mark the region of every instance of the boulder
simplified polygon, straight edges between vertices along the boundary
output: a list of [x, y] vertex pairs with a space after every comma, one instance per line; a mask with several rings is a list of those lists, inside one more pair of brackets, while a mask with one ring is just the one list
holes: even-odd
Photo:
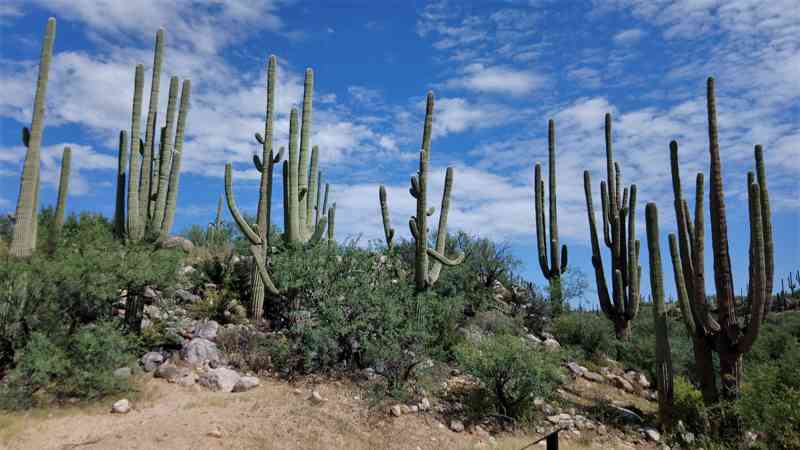
[[156, 370], [163, 362], [164, 358], [162, 354], [157, 352], [147, 352], [140, 360], [146, 372], [152, 372]]
[[131, 409], [130, 402], [126, 399], [122, 399], [115, 402], [112, 406], [111, 412], [118, 414], [124, 414], [129, 413]]
[[587, 370], [582, 374], [583, 378], [587, 379], [587, 380], [599, 383], [601, 383], [605, 382], [605, 377], [595, 372], [589, 371]]
[[461, 421], [457, 420], [452, 420], [450, 423], [450, 429], [455, 432], [459, 433], [464, 431], [465, 428], [463, 423]]
[[560, 344], [554, 339], [552, 338], [548, 338], [543, 341], [544, 348], [550, 351], [555, 351], [560, 349], [561, 348]]
[[177, 289], [175, 292], [175, 296], [182, 301], [188, 303], [194, 303], [202, 299], [201, 297], [188, 291], [184, 289]]
[[644, 430], [644, 432], [645, 436], [650, 440], [655, 442], [659, 442], [661, 437], [659, 432], [656, 430], [652, 428], [648, 428]]
[[649, 389], [651, 386], [651, 384], [647, 378], [643, 373], [639, 373], [635, 379], [636, 383], [645, 389]]
[[189, 342], [185, 343], [181, 351], [181, 357], [188, 363], [194, 366], [199, 366], [206, 362], [210, 364], [219, 364], [222, 358], [220, 352], [215, 343], [214, 343], [207, 339], [197, 337], [190, 340]]
[[178, 367], [170, 363], [160, 365], [155, 372], [155, 377], [164, 379], [170, 382], [174, 382], [179, 379], [186, 376], [191, 373], [190, 369], [182, 367]]
[[622, 377], [616, 376], [612, 378], [612, 382], [614, 386], [627, 392], [634, 392], [635, 390], [632, 384], [626, 379]]
[[396, 404], [392, 406], [389, 409], [390, 414], [396, 417], [400, 417], [403, 413], [402, 409], [400, 404]]
[[120, 378], [129, 378], [132, 376], [132, 372], [131, 368], [127, 367], [123, 367], [115, 370], [113, 373], [114, 376]]
[[170, 236], [161, 242], [161, 248], [170, 249], [174, 248], [178, 248], [182, 250], [187, 253], [193, 250], [194, 244], [190, 240], [180, 236]]
[[575, 378], [580, 376], [587, 371], [587, 369], [574, 362], [570, 362], [566, 364], [566, 366], [573, 376], [574, 374]]
[[193, 332], [194, 337], [201, 338], [209, 340], [215, 340], [217, 336], [219, 325], [216, 321], [212, 320], [203, 320], [196, 323], [194, 327]]
[[311, 394], [309, 398], [309, 400], [313, 403], [318, 405], [324, 403], [325, 400], [318, 391], [314, 390]]
[[234, 387], [232, 392], [244, 392], [255, 388], [260, 385], [260, 381], [257, 377], [253, 376], [242, 376]]
[[198, 382], [201, 385], [213, 391], [232, 392], [234, 388], [240, 380], [240, 375], [233, 370], [221, 367], [220, 368], [212, 369], [206, 372], [199, 377]]

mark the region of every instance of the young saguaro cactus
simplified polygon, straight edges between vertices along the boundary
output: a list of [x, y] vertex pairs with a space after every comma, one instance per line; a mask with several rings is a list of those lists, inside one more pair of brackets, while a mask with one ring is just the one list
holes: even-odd
[[27, 149], [25, 157], [20, 185], [20, 191], [16, 208], [14, 232], [10, 248], [10, 255], [17, 257], [27, 257], [32, 255], [36, 247], [37, 219], [40, 170], [40, 150], [44, 126], [45, 107], [46, 93], [56, 31], [56, 18], [49, 18], [47, 25], [41, 52], [31, 127], [23, 129], [23, 143]]
[[717, 318], [712, 317], [705, 293], [703, 175], [698, 173], [694, 222], [690, 216], [689, 208], [682, 198], [677, 157], [677, 142], [671, 142], [672, 170], [678, 237], [670, 236], [671, 252], [679, 301], [681, 302], [687, 329], [695, 341], [695, 358], [701, 360], [697, 367], [705, 402], [709, 404], [718, 400], [717, 378], [711, 357], [712, 351], [719, 354], [719, 378], [723, 399], [730, 400], [738, 397], [742, 371], [742, 356], [751, 349], [759, 334], [761, 325], [766, 315], [772, 290], [773, 250], [771, 216], [762, 149], [761, 145], [755, 145], [756, 174], [748, 174], [748, 192], [750, 235], [748, 304], [750, 308], [749, 321], [742, 327], [736, 316], [733, 281], [728, 246], [727, 228], [717, 123], [714, 79], [707, 79], [707, 99], [710, 164], [709, 210], [711, 222], [715, 288], [718, 308]]
[[559, 260], [559, 249], [557, 211], [556, 186], [555, 124], [551, 118], [548, 122], [549, 190], [550, 262], [548, 267], [547, 232], [547, 225], [545, 220], [544, 203], [544, 183], [542, 179], [541, 166], [538, 162], [535, 166], [534, 188], [535, 194], [534, 204], [535, 210], [537, 242], [539, 264], [543, 275], [549, 281], [551, 300], [557, 305], [561, 305], [563, 298], [561, 287], [561, 277], [567, 268], [567, 248], [565, 244], [561, 248], [561, 256]]
[[[415, 283], [417, 291], [423, 291], [433, 286], [438, 279], [442, 265], [452, 266], [460, 264], [464, 259], [464, 255], [460, 254], [451, 259], [444, 255], [447, 233], [447, 222], [453, 179], [453, 170], [451, 166], [447, 168], [436, 239], [436, 248], [432, 249], [428, 247], [428, 236], [427, 217], [434, 213], [434, 207], [427, 208], [428, 166], [429, 162], [434, 102], [434, 94], [428, 91], [426, 105], [426, 112], [420, 156], [419, 170], [416, 176], [411, 177], [410, 193], [416, 200], [416, 216], [412, 216], [409, 222], [410, 232], [416, 243], [415, 258]], [[433, 265], [429, 268], [429, 256], [434, 259]]]
[[646, 208], [646, 225], [650, 270], [650, 281], [654, 307], [653, 311], [654, 325], [656, 337], [656, 371], [658, 392], [659, 414], [659, 421], [664, 431], [669, 431], [672, 425], [674, 393], [673, 386], [673, 372], [664, 296], [662, 267], [659, 241], [658, 212], [655, 203], [647, 203]]
[[595, 217], [591, 191], [591, 180], [589, 171], [584, 171], [584, 185], [592, 249], [592, 264], [594, 268], [598, 294], [601, 310], [613, 322], [617, 339], [629, 340], [631, 323], [638, 313], [640, 301], [639, 286], [641, 271], [639, 264], [640, 243], [636, 238], [635, 210], [636, 204], [636, 185], [621, 189], [621, 171], [618, 163], [613, 160], [612, 142], [611, 115], [605, 114], [605, 132], [607, 171], [608, 181], [601, 181], [601, 196], [604, 242], [611, 251], [612, 283], [612, 295], [610, 296], [605, 277], [595, 222]]
[[67, 146], [63, 149], [59, 183], [57, 203], [54, 220], [54, 228], [53, 232], [56, 240], [60, 234], [64, 221], [66, 201], [66, 198], [68, 194], [70, 173], [71, 169], [71, 148]]
[[395, 229], [391, 227], [391, 223], [386, 190], [384, 185], [380, 185], [379, 190], [379, 198], [384, 231], [386, 241], [388, 250], [392, 251], [394, 242], [393, 241], [395, 234]]

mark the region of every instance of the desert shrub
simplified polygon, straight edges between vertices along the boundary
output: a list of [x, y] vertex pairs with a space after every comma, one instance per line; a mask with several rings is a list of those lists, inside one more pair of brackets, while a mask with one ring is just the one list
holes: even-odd
[[479, 312], [466, 323], [469, 326], [475, 327], [487, 334], [499, 334], [520, 335], [523, 331], [521, 318], [509, 315], [496, 309]]
[[777, 359], [766, 363], [745, 365], [745, 376], [740, 399], [736, 405], [736, 412], [742, 417], [746, 429], [756, 431], [765, 438], [758, 441], [763, 448], [800, 448], [800, 380], [797, 375], [800, 371], [800, 347], [796, 343]]
[[696, 433], [704, 433], [708, 431], [709, 425], [709, 421], [708, 414], [705, 407], [701, 392], [688, 380], [682, 376], [676, 376], [673, 381], [674, 397], [674, 419], [682, 421], [689, 431]]
[[32, 334], [25, 347], [19, 352], [15, 368], [10, 372], [6, 381], [0, 388], [0, 407], [7, 409], [25, 408], [68, 397], [89, 400], [125, 391], [130, 388], [130, 380], [112, 375], [115, 369], [134, 364], [136, 343], [121, 332], [117, 325], [109, 322], [101, 322], [83, 327], [71, 336], [48, 336], [39, 332]]
[[224, 327], [219, 330], [216, 341], [220, 349], [226, 356], [230, 364], [239, 369], [252, 371], [256, 373], [266, 371], [273, 367], [272, 360], [274, 355], [278, 356], [276, 363], [284, 363], [279, 357], [286, 352], [287, 342], [282, 336], [267, 334], [249, 327]]
[[478, 342], [464, 342], [456, 349], [456, 358], [460, 365], [466, 372], [480, 380], [485, 395], [491, 398], [497, 413], [520, 419], [531, 413], [534, 397], [548, 398], [554, 391], [557, 385], [562, 382], [559, 356], [555, 353], [534, 351], [520, 338], [508, 335], [483, 336]]
[[557, 340], [563, 345], [576, 347], [581, 350], [586, 358], [596, 358], [602, 354], [614, 356], [615, 350], [614, 335], [605, 318], [589, 312], [585, 313], [573, 312], [558, 317], [553, 324], [552, 331]]

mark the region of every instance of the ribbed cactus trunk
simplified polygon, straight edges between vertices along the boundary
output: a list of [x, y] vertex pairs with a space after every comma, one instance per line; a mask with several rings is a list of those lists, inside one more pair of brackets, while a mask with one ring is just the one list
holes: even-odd
[[694, 223], [690, 217], [689, 209], [681, 195], [677, 156], [677, 143], [671, 143], [673, 180], [678, 236], [670, 238], [672, 256], [679, 296], [688, 330], [693, 336], [697, 360], [702, 359], [703, 365], [698, 367], [706, 402], [711, 403], [717, 400], [716, 380], [710, 354], [715, 350], [719, 356], [719, 379], [724, 400], [732, 400], [738, 397], [742, 368], [742, 356], [749, 351], [757, 338], [767, 310], [772, 287], [773, 249], [769, 203], [762, 147], [757, 145], [754, 152], [757, 173], [748, 175], [748, 194], [750, 229], [749, 275], [748, 304], [750, 308], [749, 320], [744, 328], [737, 322], [727, 232], [720, 152], [718, 141], [714, 79], [709, 77], [707, 84], [707, 99], [709, 134], [710, 172], [709, 207], [711, 218], [714, 276], [718, 309], [718, 319], [713, 318], [706, 300], [704, 266], [703, 175], [698, 173], [697, 181]]
[[191, 80], [184, 80], [182, 84], [180, 104], [174, 143], [172, 149], [172, 158], [169, 170], [169, 180], [167, 189], [166, 200], [163, 223], [160, 224], [160, 234], [159, 239], [166, 239], [170, 233], [174, 220], [176, 210], [180, 179], [181, 161], [185, 132], [186, 123], [188, 114], [191, 91]]
[[379, 200], [384, 231], [387, 247], [390, 252], [393, 250], [393, 239], [396, 231], [391, 227], [391, 223], [389, 210], [386, 190], [384, 185], [380, 185], [379, 190]]
[[543, 276], [548, 280], [550, 288], [550, 298], [556, 315], [563, 311], [563, 293], [561, 287], [561, 277], [567, 267], [567, 246], [561, 246], [561, 257], [559, 258], [559, 249], [557, 211], [556, 184], [555, 125], [551, 118], [548, 122], [549, 188], [550, 263], [548, 268], [548, 250], [547, 227], [544, 209], [544, 183], [541, 172], [541, 164], [535, 164], [534, 184], [534, 204], [536, 224], [538, 259]]
[[648, 203], [646, 207], [646, 225], [650, 270], [650, 283], [654, 306], [653, 310], [654, 326], [656, 337], [656, 369], [659, 410], [659, 421], [663, 430], [671, 432], [673, 417], [673, 403], [674, 399], [673, 382], [673, 373], [665, 304], [664, 297], [663, 279], [659, 239], [658, 214], [655, 203]]
[[298, 191], [298, 214], [301, 236], [306, 235], [308, 225], [307, 221], [309, 193], [309, 175], [308, 173], [310, 133], [312, 121], [312, 108], [314, 79], [312, 69], [308, 68], [305, 72], [303, 104], [298, 169], [296, 176]]
[[[416, 200], [416, 216], [412, 216], [409, 222], [410, 231], [415, 243], [415, 285], [418, 292], [425, 291], [435, 284], [438, 279], [442, 265], [452, 266], [460, 264], [464, 258], [463, 253], [452, 259], [445, 257], [445, 251], [447, 232], [447, 220], [453, 180], [453, 171], [452, 167], [447, 168], [435, 249], [428, 248], [428, 236], [427, 217], [434, 213], [434, 208], [427, 208], [427, 185], [434, 102], [433, 92], [429, 92], [427, 96], [425, 117], [418, 175], [411, 177], [411, 184], [410, 193]], [[434, 259], [434, 264], [429, 268], [429, 256]]]
[[172, 144], [174, 132], [176, 110], [179, 85], [179, 81], [177, 77], [171, 77], [168, 95], [168, 100], [166, 120], [166, 125], [162, 130], [161, 137], [160, 154], [157, 165], [158, 169], [157, 174], [154, 178], [157, 179], [155, 209], [152, 220], [152, 227], [160, 229], [164, 221], [171, 167], [173, 158], [172, 151], [173, 149]]
[[124, 239], [126, 232], [125, 206], [126, 186], [126, 179], [128, 156], [128, 136], [127, 131], [122, 130], [119, 135], [118, 158], [114, 219], [114, 232], [117, 239]]
[[56, 30], [56, 22], [55, 18], [49, 18], [47, 25], [40, 60], [31, 126], [30, 131], [23, 130], [23, 144], [27, 147], [20, 186], [20, 191], [16, 208], [14, 232], [10, 248], [10, 255], [17, 257], [27, 257], [32, 255], [36, 246], [38, 200], [40, 163], [40, 151], [44, 125], [46, 93]]
[[57, 203], [54, 220], [53, 235], [54, 242], [57, 242], [60, 236], [64, 221], [65, 214], [66, 200], [68, 195], [71, 166], [71, 147], [65, 147], [62, 154], [62, 158], [58, 192]]
[[160, 78], [163, 59], [163, 53], [165, 34], [164, 29], [159, 29], [156, 34], [156, 38], [149, 104], [145, 128], [145, 137], [143, 153], [142, 169], [139, 188], [139, 209], [140, 219], [142, 223], [146, 227], [146, 231], [151, 231], [149, 226], [151, 221], [152, 176], [153, 152], [155, 136], [156, 117], [158, 108], [158, 103], [160, 88]]
[[142, 104], [144, 77], [144, 65], [136, 65], [134, 81], [134, 92], [132, 112], [130, 156], [130, 170], [128, 178], [127, 213], [127, 238], [134, 243], [142, 239], [144, 235], [144, 224], [140, 217], [139, 200], [139, 187], [141, 176], [141, 161], [142, 141], [140, 137]]
[[635, 210], [637, 189], [635, 184], [623, 189], [621, 185], [621, 171], [619, 165], [613, 160], [611, 114], [605, 114], [605, 139], [606, 145], [607, 181], [601, 181], [601, 197], [604, 243], [611, 251], [612, 277], [612, 288], [610, 296], [605, 276], [596, 227], [594, 209], [591, 190], [591, 179], [588, 171], [584, 171], [584, 186], [589, 224], [592, 250], [592, 264], [594, 268], [600, 307], [604, 314], [613, 322], [616, 336], [618, 340], [629, 340], [631, 323], [638, 313], [640, 301], [639, 285], [641, 270], [639, 263], [640, 243], [636, 238]]

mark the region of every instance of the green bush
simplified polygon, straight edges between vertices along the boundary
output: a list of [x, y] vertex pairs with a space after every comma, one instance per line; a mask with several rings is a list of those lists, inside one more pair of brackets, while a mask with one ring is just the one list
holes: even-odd
[[109, 321], [85, 326], [69, 337], [49, 337], [42, 333], [34, 333], [18, 355], [15, 368], [8, 374], [8, 379], [0, 388], [0, 409], [17, 409], [46, 404], [50, 401], [71, 398], [89, 400], [126, 391], [131, 387], [129, 379], [114, 376], [113, 371], [121, 367], [135, 365], [134, 341], [122, 334], [117, 326]]
[[681, 420], [690, 432], [697, 433], [704, 433], [708, 431], [709, 425], [709, 418], [704, 403], [701, 392], [692, 383], [682, 376], [676, 376], [673, 381], [674, 397], [674, 417], [675, 421]]
[[558, 354], [549, 352], [533, 351], [521, 338], [508, 335], [483, 336], [477, 343], [464, 342], [456, 348], [456, 359], [465, 372], [480, 380], [483, 390], [487, 396], [493, 399], [493, 403], [498, 413], [517, 418], [523, 418], [530, 414], [534, 397], [549, 398], [563, 379], [560, 367], [560, 360]]
[[574, 312], [562, 315], [554, 321], [552, 331], [556, 339], [563, 345], [576, 347], [582, 351], [586, 358], [595, 358], [603, 354], [615, 357], [615, 347], [614, 336], [606, 319], [593, 313], [584, 313]]

